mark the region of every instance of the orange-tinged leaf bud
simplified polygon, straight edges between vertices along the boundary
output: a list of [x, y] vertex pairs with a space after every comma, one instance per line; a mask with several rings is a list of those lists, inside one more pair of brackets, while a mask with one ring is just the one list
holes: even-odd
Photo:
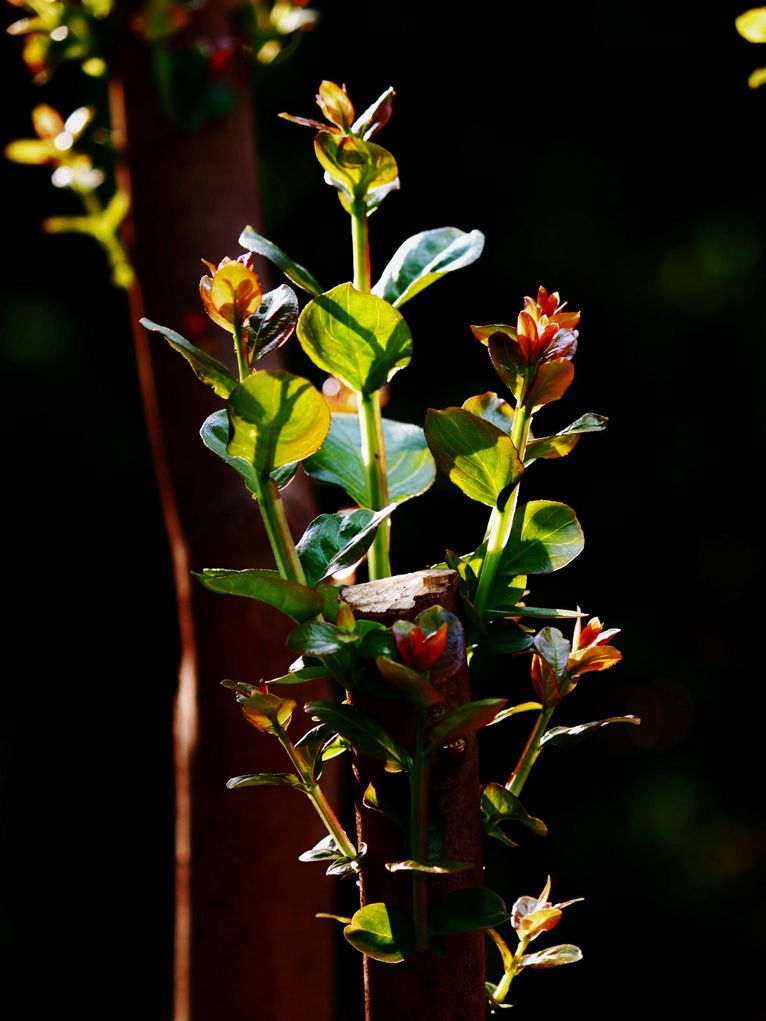
[[66, 130], [64, 121], [60, 114], [52, 107], [46, 104], [40, 104], [34, 108], [32, 115], [33, 125], [38, 136], [43, 139], [49, 138], [53, 138]]
[[203, 276], [200, 281], [200, 294], [205, 310], [212, 320], [233, 334], [243, 324], [246, 319], [256, 311], [261, 303], [262, 291], [258, 276], [244, 259], [235, 261], [225, 258], [213, 272], [213, 277]]
[[345, 132], [349, 131], [355, 119], [355, 109], [344, 87], [340, 87], [332, 81], [323, 80], [320, 85], [316, 98], [317, 104], [328, 121]]

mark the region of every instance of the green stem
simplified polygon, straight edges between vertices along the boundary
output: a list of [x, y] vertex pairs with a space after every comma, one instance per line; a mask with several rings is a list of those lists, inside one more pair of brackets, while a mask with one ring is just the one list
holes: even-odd
[[[504, 550], [512, 530], [518, 499], [520, 482], [514, 488], [502, 511], [494, 507], [491, 514], [489, 526], [486, 552], [479, 571], [478, 584], [474, 603], [479, 615], [485, 609]], [[511, 439], [523, 464], [531, 420], [531, 415], [520, 399], [515, 409]]]
[[[429, 759], [424, 747], [425, 715], [425, 708], [418, 706], [416, 744], [412, 770], [410, 775], [410, 856], [415, 861], [426, 862], [428, 854], [427, 844]], [[428, 949], [428, 908], [426, 874], [412, 871], [413, 922], [415, 934], [415, 950], [424, 951]]]
[[317, 782], [313, 779], [311, 770], [285, 732], [283, 728], [276, 726], [275, 731], [279, 740], [286, 752], [305, 787], [306, 793], [328, 832], [333, 838], [339, 850], [343, 856], [350, 858], [356, 857], [357, 851], [347, 835]]
[[277, 485], [270, 477], [265, 479], [254, 472], [257, 499], [269, 541], [276, 561], [277, 567], [282, 578], [306, 585], [307, 581], [288, 525]]
[[[380, 404], [380, 395], [377, 391], [369, 395], [358, 394], [358, 402], [361, 437], [361, 449], [366, 479], [370, 510], [380, 510], [389, 504], [385, 451]], [[374, 540], [368, 554], [369, 580], [374, 580], [390, 576], [391, 572], [389, 553], [390, 531], [390, 523], [388, 519], [379, 526]]]
[[238, 367], [239, 381], [243, 382], [248, 373], [248, 368], [243, 347], [243, 333], [241, 324], [234, 322], [234, 344]]
[[[380, 510], [389, 504], [385, 446], [379, 390], [369, 395], [357, 394], [363, 460], [369, 499], [369, 509]], [[371, 279], [367, 211], [364, 199], [357, 199], [352, 203], [351, 214], [354, 286], [359, 290], [370, 293]], [[379, 526], [375, 539], [368, 555], [369, 580], [374, 580], [390, 576], [391, 571], [389, 554], [390, 538], [390, 523], [388, 520]]]
[[556, 707], [551, 706], [540, 712], [526, 744], [514, 769], [505, 786], [514, 795], [518, 797], [541, 750], [540, 742], [547, 728], [550, 719]]
[[529, 940], [520, 940], [516, 952], [512, 954], [506, 943], [496, 930], [489, 928], [487, 933], [497, 946], [502, 956], [504, 973], [491, 998], [492, 1002], [500, 1004], [504, 1002], [510, 988], [511, 983], [517, 972], [520, 961], [526, 950]]

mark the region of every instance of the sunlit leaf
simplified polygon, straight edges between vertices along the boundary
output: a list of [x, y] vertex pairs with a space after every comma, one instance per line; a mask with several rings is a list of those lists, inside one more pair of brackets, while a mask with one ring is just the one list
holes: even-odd
[[406, 771], [411, 768], [412, 760], [408, 752], [403, 748], [373, 719], [352, 706], [319, 701], [314, 701], [306, 703], [305, 712], [327, 724], [349, 741], [359, 752], [386, 761], [392, 761]]
[[[205, 446], [240, 474], [251, 493], [258, 494], [255, 467], [243, 458], [229, 455], [227, 448], [229, 440], [229, 419], [227, 410], [223, 409], [209, 416], [203, 424], [200, 434]], [[293, 479], [298, 466], [296, 461], [272, 470], [271, 476], [281, 490]]]
[[331, 835], [328, 835], [323, 838], [312, 848], [300, 855], [298, 860], [302, 862], [314, 862], [332, 860], [337, 859], [341, 853], [337, 843]]
[[244, 332], [245, 348], [248, 364], [252, 366], [257, 361], [286, 342], [295, 330], [299, 314], [298, 301], [294, 291], [288, 286], [284, 284], [265, 294], [256, 312], [246, 320]]
[[766, 83], [766, 67], [762, 67], [754, 70], [748, 77], [748, 84], [751, 89], [757, 88]]
[[571, 650], [571, 644], [557, 628], [545, 627], [536, 635], [533, 643], [535, 649], [551, 668], [559, 680], [566, 670]]
[[227, 404], [232, 434], [227, 447], [230, 457], [240, 457], [252, 464], [261, 477], [270, 474], [275, 468], [304, 459], [317, 451], [324, 441], [330, 427], [330, 412], [320, 393], [308, 380], [282, 371], [263, 370], [249, 376], [232, 391]]
[[262, 292], [259, 279], [253, 270], [237, 261], [230, 261], [218, 266], [211, 277], [204, 275], [200, 282], [200, 293], [205, 309], [213, 320], [223, 327], [233, 332], [235, 327], [241, 326], [247, 318], [255, 313], [260, 305], [262, 297]]
[[171, 329], [159, 325], [143, 317], [140, 322], [146, 329], [162, 334], [170, 345], [184, 357], [191, 366], [196, 375], [204, 382], [211, 386], [216, 394], [221, 397], [227, 398], [238, 384], [226, 367], [218, 360], [193, 344]]
[[587, 413], [563, 430], [551, 436], [532, 439], [527, 443], [525, 458], [525, 467], [538, 458], [552, 459], [565, 456], [573, 450], [583, 433], [602, 431], [608, 425], [608, 419], [602, 416], [591, 413]]
[[564, 944], [546, 948], [535, 953], [522, 956], [518, 964], [519, 971], [524, 968], [545, 969], [556, 967], [582, 960], [582, 951], [575, 945]]
[[278, 572], [258, 569], [235, 570], [219, 569], [207, 569], [195, 575], [205, 587], [217, 593], [244, 596], [264, 602], [275, 607], [298, 623], [312, 619], [323, 609], [323, 599], [319, 594], [310, 588], [280, 577]]
[[354, 914], [350, 924], [344, 928], [344, 936], [348, 942], [358, 950], [376, 960], [388, 963], [400, 963], [412, 952], [414, 945], [414, 936], [411, 920], [401, 912], [382, 903], [367, 904]]
[[759, 7], [747, 11], [737, 17], [735, 21], [736, 28], [740, 35], [750, 42], [757, 43], [766, 43], [766, 7]]
[[[488, 339], [488, 348], [491, 362], [502, 382], [506, 385], [517, 400], [521, 398], [526, 377], [526, 362], [515, 339], [516, 331], [505, 327], [500, 331], [491, 334]], [[474, 334], [477, 328], [473, 327]]]
[[496, 506], [499, 496], [520, 478], [523, 468], [510, 437], [492, 424], [460, 408], [453, 407], [440, 411], [429, 409], [425, 423], [426, 440], [439, 468], [470, 498], [492, 507]]
[[429, 732], [429, 750], [432, 751], [454, 740], [459, 737], [488, 725], [507, 705], [507, 699], [489, 698], [466, 703], [449, 710], [433, 724]]
[[534, 410], [562, 397], [574, 379], [574, 367], [571, 361], [562, 358], [543, 362], [539, 365], [532, 383], [525, 397], [525, 405]]
[[236, 789], [257, 786], [278, 786], [304, 790], [304, 784], [297, 775], [290, 773], [260, 773], [234, 777], [226, 782], [227, 789]]
[[345, 132], [350, 129], [355, 118], [354, 106], [346, 92], [345, 87], [341, 87], [329, 80], [323, 80], [318, 88], [317, 103], [327, 120]]
[[364, 139], [368, 140], [388, 123], [392, 113], [395, 93], [393, 88], [389, 87], [382, 93], [380, 97], [363, 112], [352, 125], [351, 133]]
[[296, 706], [295, 700], [284, 698], [255, 689], [241, 705], [242, 710], [248, 722], [259, 730], [266, 733], [275, 733], [278, 728], [286, 729]]
[[502, 399], [495, 392], [487, 392], [468, 398], [461, 407], [472, 414], [489, 422], [510, 436], [513, 425], [514, 410], [508, 402]]
[[516, 576], [526, 574], [545, 574], [561, 569], [573, 560], [584, 548], [584, 536], [574, 511], [565, 504], [551, 501], [537, 500], [528, 503], [517, 509], [512, 532], [504, 552], [495, 585], [500, 596], [504, 587]]
[[372, 544], [378, 527], [390, 514], [397, 505], [392, 504], [377, 513], [364, 508], [352, 511], [321, 515], [311, 522], [296, 548], [308, 582], [312, 586], [326, 578], [352, 567], [360, 561]]
[[470, 863], [446, 860], [426, 863], [413, 860], [405, 860], [403, 861], [389, 862], [385, 863], [386, 869], [391, 872], [414, 872], [437, 875], [446, 874], [452, 874], [470, 869], [475, 867]]
[[412, 353], [412, 338], [408, 327], [401, 315], [386, 302], [375, 296], [355, 289], [351, 283], [345, 283], [312, 300], [301, 313], [298, 324], [298, 338], [308, 356], [321, 368], [335, 376], [352, 389], [369, 395], [380, 388], [399, 370], [409, 363]]
[[394, 182], [398, 174], [397, 164], [392, 154], [381, 146], [350, 135], [337, 134], [320, 130], [315, 139], [315, 152], [321, 165], [333, 183], [347, 189], [354, 198], [364, 198], [369, 191]]
[[503, 710], [494, 717], [494, 719], [486, 726], [491, 726], [501, 722], [504, 720], [520, 713], [542, 709], [541, 703], [529, 701], [527, 702], [518, 704]]
[[[357, 415], [345, 413], [333, 414], [329, 434], [322, 448], [304, 463], [304, 471], [316, 480], [340, 486], [362, 507], [367, 507], [373, 501], [367, 487], [367, 479], [362, 459], [360, 429]], [[436, 467], [427, 446], [423, 431], [419, 426], [383, 419], [383, 427], [386, 455], [389, 499], [396, 504], [418, 495], [428, 489], [434, 482]]]
[[43, 165], [53, 158], [54, 152], [50, 141], [39, 139], [20, 139], [9, 143], [5, 148], [4, 154], [7, 159], [13, 162], [30, 165]]
[[484, 236], [478, 229], [467, 233], [455, 227], [443, 227], [422, 232], [411, 237], [400, 246], [371, 291], [398, 308], [447, 273], [468, 266], [480, 257], [484, 244]]
[[432, 933], [445, 935], [495, 927], [508, 919], [509, 913], [503, 900], [494, 892], [486, 888], [469, 888], [448, 893], [432, 905], [429, 914], [429, 928]]
[[294, 261], [281, 249], [276, 245], [256, 232], [252, 226], [246, 226], [239, 238], [239, 244], [250, 251], [266, 258], [279, 268], [293, 283], [314, 296], [321, 294], [324, 290], [314, 276], [306, 269]]
[[578, 743], [601, 728], [614, 723], [626, 723], [640, 726], [640, 718], [634, 715], [617, 716], [569, 727], [555, 727], [548, 730], [540, 740], [540, 746], [548, 744], [559, 747], [567, 747]]

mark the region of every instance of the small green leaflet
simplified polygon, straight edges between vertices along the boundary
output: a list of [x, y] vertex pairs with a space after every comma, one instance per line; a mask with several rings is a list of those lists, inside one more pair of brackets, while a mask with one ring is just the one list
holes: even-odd
[[404, 960], [414, 949], [414, 935], [410, 919], [395, 908], [389, 908], [385, 903], [373, 903], [365, 906], [354, 914], [350, 924], [344, 928], [344, 936], [348, 942], [358, 950], [376, 960], [388, 963], [398, 963]]
[[323, 289], [314, 276], [307, 270], [293, 260], [276, 245], [256, 232], [252, 226], [246, 226], [239, 238], [239, 244], [250, 251], [266, 258], [274, 264], [295, 284], [314, 296], [322, 293]]
[[372, 289], [372, 293], [399, 307], [447, 273], [468, 266], [480, 257], [484, 244], [484, 236], [478, 229], [468, 233], [453, 227], [443, 227], [422, 232], [411, 237], [401, 245]]
[[194, 345], [181, 335], [170, 329], [159, 325], [146, 318], [142, 318], [140, 322], [146, 329], [162, 334], [171, 346], [185, 358], [199, 379], [211, 386], [216, 394], [226, 399], [238, 384], [226, 367], [220, 361]]

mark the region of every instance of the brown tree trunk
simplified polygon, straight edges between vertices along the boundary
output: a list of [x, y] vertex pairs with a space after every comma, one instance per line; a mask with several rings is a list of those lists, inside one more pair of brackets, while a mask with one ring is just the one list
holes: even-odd
[[[237, 238], [245, 223], [259, 223], [257, 174], [246, 68], [235, 60], [229, 70], [241, 99], [234, 112], [192, 134], [172, 134], [162, 120], [152, 82], [149, 47], [126, 31], [112, 94], [113, 119], [131, 187], [134, 255], [140, 286], [131, 296], [138, 366], [174, 564], [183, 648], [175, 715], [176, 803], [176, 878], [175, 1021], [292, 1021], [304, 1017], [319, 1021], [332, 1018], [332, 930], [312, 917], [316, 911], [332, 909], [333, 887], [313, 868], [295, 860], [324, 833], [308, 805], [292, 792], [278, 789], [226, 792], [226, 779], [243, 772], [285, 769], [280, 747], [247, 726], [230, 694], [218, 686], [223, 677], [251, 682], [283, 673], [291, 658], [285, 649], [286, 619], [253, 601], [213, 595], [192, 581], [190, 571], [210, 567], [274, 566], [258, 512], [237, 475], [203, 447], [198, 432], [204, 418], [222, 405], [160, 337], [137, 326], [142, 314], [182, 332], [201, 307], [197, 292], [201, 257], [216, 261], [239, 253]], [[230, 33], [231, 4], [216, 1], [194, 16], [195, 36], [211, 40]], [[284, 494], [289, 517], [298, 535], [311, 516], [311, 499], [298, 480]], [[231, 337], [208, 321], [204, 336], [194, 341], [228, 363], [232, 362]]]
[[[366, 1021], [394, 1021], [412, 1018], [445, 1021], [485, 1021], [486, 1006], [483, 932], [440, 938], [447, 955], [443, 958], [431, 952], [417, 953], [395, 966], [364, 957]], [[435, 757], [430, 780], [430, 813], [442, 819], [444, 826], [443, 858], [473, 863], [473, 869], [428, 879], [429, 898], [437, 899], [452, 890], [482, 886], [483, 835], [479, 809], [479, 780], [477, 748], [474, 734], [444, 749]], [[362, 800], [370, 782], [378, 789], [387, 781], [382, 764], [361, 755], [355, 762], [355, 802], [359, 840], [368, 846], [361, 877], [362, 904], [384, 902], [412, 915], [411, 884], [408, 872], [390, 873], [384, 863], [409, 858], [401, 830], [387, 818], [365, 807]], [[358, 616], [390, 625], [397, 620], [412, 620], [426, 608], [438, 604], [456, 613], [457, 575], [451, 571], [424, 571], [346, 588], [343, 595]], [[401, 701], [384, 701], [371, 695], [354, 694], [353, 702], [380, 722], [391, 735], [406, 746], [412, 747], [414, 712]], [[442, 693], [449, 708], [471, 700], [466, 663], [448, 682]]]

